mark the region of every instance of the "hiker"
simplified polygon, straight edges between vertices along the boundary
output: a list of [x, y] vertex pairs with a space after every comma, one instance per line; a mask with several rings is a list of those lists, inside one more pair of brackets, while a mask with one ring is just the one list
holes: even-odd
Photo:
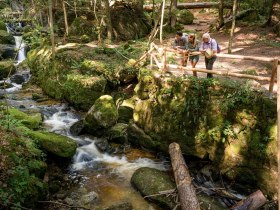
[[[196, 39], [196, 35], [194, 34], [190, 34], [188, 37], [188, 41], [186, 47], [186, 49], [189, 54], [189, 60], [192, 66], [192, 68], [195, 68], [196, 65], [199, 60], [199, 43]], [[197, 72], [195, 71], [193, 71], [193, 76], [197, 77]]]
[[184, 36], [183, 38], [183, 33], [179, 31], [177, 32], [176, 33], [175, 39], [173, 45], [173, 49], [177, 51], [181, 56], [183, 56], [183, 58], [181, 60], [180, 64], [183, 66], [185, 66], [185, 61], [186, 61], [185, 57], [187, 54], [186, 48], [187, 42], [187, 40]]
[[[206, 69], [208, 70], [212, 70], [213, 68], [214, 62], [215, 62], [217, 57], [216, 54], [218, 49], [218, 45], [215, 39], [211, 38], [209, 33], [204, 33], [202, 37], [202, 43], [200, 47], [200, 51], [204, 56], [205, 54], [205, 61]], [[207, 78], [213, 78], [213, 76], [211, 73], [207, 73]]]

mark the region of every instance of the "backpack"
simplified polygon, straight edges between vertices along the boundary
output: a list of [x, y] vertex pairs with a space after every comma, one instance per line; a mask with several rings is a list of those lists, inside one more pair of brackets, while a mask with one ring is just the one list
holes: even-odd
[[[221, 48], [216, 40], [215, 40], [217, 44], [217, 53], [220, 53], [221, 52]], [[214, 39], [211, 39], [211, 47], [212, 45], [212, 40]]]

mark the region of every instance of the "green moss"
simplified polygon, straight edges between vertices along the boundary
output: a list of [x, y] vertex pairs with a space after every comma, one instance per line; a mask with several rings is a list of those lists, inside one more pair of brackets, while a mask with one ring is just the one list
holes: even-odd
[[176, 12], [177, 21], [180, 23], [184, 24], [184, 25], [188, 24], [192, 24], [194, 19], [194, 15], [188, 10], [180, 10]]
[[123, 123], [117, 123], [117, 124], [111, 127], [106, 134], [108, 135], [109, 139], [110, 140], [117, 143], [123, 143], [121, 144], [127, 143], [128, 138], [127, 135], [127, 129], [128, 125]]
[[46, 170], [46, 164], [43, 160], [43, 154], [36, 146], [32, 140], [24, 137], [21, 132], [14, 133], [10, 131], [4, 130], [0, 125], [0, 146], [1, 171], [0, 192], [0, 199], [1, 207], [5, 209], [5, 208], [11, 207], [11, 203], [16, 203], [29, 208], [35, 208], [37, 200], [42, 200], [46, 194], [47, 188], [46, 184], [42, 180]]
[[0, 30], [0, 44], [14, 44], [14, 40], [13, 36], [6, 31], [6, 29], [4, 30]]
[[0, 30], [6, 30], [6, 26], [4, 21], [0, 20]]
[[125, 106], [120, 106], [118, 110], [119, 115], [118, 122], [121, 123], [129, 123], [130, 120], [133, 119], [133, 109], [131, 107]]
[[41, 114], [38, 113], [38, 114], [31, 116], [14, 108], [10, 108], [8, 111], [8, 112], [11, 117], [20, 121], [20, 123], [27, 127], [31, 129], [38, 129], [42, 123], [42, 119]]
[[28, 136], [36, 141], [40, 147], [44, 150], [60, 157], [67, 158], [72, 158], [76, 151], [77, 145], [75, 141], [69, 138], [68, 137], [53, 133], [47, 132], [32, 131], [28, 131]]
[[97, 130], [101, 128], [108, 128], [112, 126], [117, 122], [118, 118], [119, 117], [117, 108], [114, 101], [112, 97], [108, 95], [103, 95], [95, 101], [94, 105], [91, 107], [87, 114], [85, 118], [85, 122], [86, 126], [89, 130]]
[[[158, 194], [162, 191], [173, 190], [177, 187], [176, 186], [175, 183], [171, 181], [170, 177], [164, 172], [160, 171], [156, 169], [148, 168], [144, 167], [144, 168], [137, 169], [134, 173], [131, 179], [131, 182], [134, 187], [144, 196], [148, 196]], [[176, 205], [173, 199], [164, 195], [160, 195], [162, 196], [152, 196], [148, 198], [150, 200], [156, 203], [161, 206], [165, 209], [173, 209]]]
[[106, 83], [107, 83], [105, 78], [101, 76], [85, 76], [78, 74], [69, 74], [63, 86], [62, 92], [64, 97], [72, 104], [76, 107], [85, 110], [89, 109], [96, 100], [97, 99], [105, 92]]
[[16, 69], [12, 61], [0, 61], [0, 80], [2, 80], [8, 76], [10, 72], [10, 75], [14, 74], [16, 70]]

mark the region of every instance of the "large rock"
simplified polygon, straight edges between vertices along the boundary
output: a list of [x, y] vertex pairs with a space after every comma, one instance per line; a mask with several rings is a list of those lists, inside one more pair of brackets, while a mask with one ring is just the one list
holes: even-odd
[[194, 16], [191, 11], [187, 10], [179, 10], [176, 14], [177, 20], [178, 22], [186, 25], [191, 24], [193, 23], [194, 17]]
[[0, 60], [3, 59], [14, 59], [16, 54], [15, 48], [14, 45], [8, 44], [0, 44]]
[[38, 113], [32, 116], [29, 115], [14, 108], [10, 108], [8, 111], [9, 115], [13, 118], [17, 120], [22, 124], [27, 127], [31, 129], [38, 129], [42, 123], [42, 118], [41, 114]]
[[[150, 168], [143, 167], [135, 171], [131, 179], [132, 185], [144, 196], [159, 194], [159, 192], [169, 190], [174, 190], [176, 187], [175, 183], [171, 179], [169, 175], [165, 172]], [[224, 206], [216, 199], [212, 197], [203, 194], [199, 194], [197, 197], [199, 201], [201, 209], [218, 210], [223, 210], [228, 208]], [[164, 195], [160, 196], [156, 196], [148, 197], [151, 201], [159, 205], [165, 209], [173, 209], [176, 205], [175, 201], [169, 196]]]
[[4, 30], [0, 30], [0, 44], [15, 44], [15, 42], [13, 36], [6, 31]]
[[84, 120], [80, 120], [76, 122], [72, 125], [71, 126], [69, 130], [70, 130], [71, 135], [76, 136], [81, 135], [84, 128]]
[[118, 122], [121, 123], [129, 123], [129, 121], [133, 119], [133, 110], [132, 108], [127, 106], [121, 106], [123, 105], [119, 106], [118, 110], [119, 116]]
[[137, 11], [137, 8], [131, 8], [131, 5], [128, 5], [122, 2], [119, 2], [117, 0], [111, 9], [110, 14], [111, 12], [112, 25], [117, 39], [125, 40], [138, 39], [143, 37], [147, 35], [150, 31], [151, 26], [147, 24], [149, 23], [148, 22], [146, 18], [141, 11], [142, 10]]
[[159, 147], [159, 142], [155, 141], [140, 128], [135, 124], [134, 123], [130, 123], [127, 129], [128, 137], [128, 139], [131, 144], [136, 146], [140, 146], [144, 147], [148, 149], [157, 149], [158, 145]]
[[118, 111], [114, 101], [112, 97], [108, 95], [104, 95], [102, 96], [96, 100], [94, 104], [88, 112], [85, 118], [85, 123], [88, 130], [97, 130], [101, 128], [108, 128], [112, 126], [117, 123], [118, 117]]
[[46, 151], [51, 153], [59, 157], [66, 158], [72, 158], [74, 155], [76, 151], [77, 145], [75, 141], [65, 136], [49, 132], [39, 131], [27, 131], [28, 136], [33, 139], [38, 143], [39, 147]]
[[[277, 189], [272, 183], [276, 181], [277, 162], [276, 113], [276, 105], [275, 101], [268, 99], [265, 95], [255, 91], [249, 87], [242, 85], [242, 82], [232, 82], [220, 80], [210, 81], [206, 79], [185, 79], [170, 77], [148, 76], [145, 74], [139, 78], [137, 96], [141, 97], [136, 103], [134, 110], [134, 126], [129, 126], [129, 135], [134, 134], [129, 140], [147, 148], [168, 152], [168, 145], [174, 141], [180, 144], [182, 151], [185, 155], [195, 156], [201, 158], [209, 157], [219, 168], [222, 173], [232, 180], [237, 180], [243, 184], [250, 183], [252, 187], [259, 186], [263, 192], [272, 197], [276, 195]], [[151, 86], [150, 90], [142, 87], [146, 85]], [[138, 140], [140, 136], [144, 136], [143, 140]], [[136, 128], [142, 128], [142, 131]]]
[[123, 123], [117, 123], [117, 124], [111, 127], [107, 132], [108, 137], [110, 141], [123, 144], [127, 143], [128, 139], [127, 131], [128, 125]]
[[0, 61], [0, 80], [3, 80], [5, 77], [6, 79], [9, 74], [9, 72], [11, 76], [14, 72], [15, 74], [16, 69], [12, 61]]
[[113, 205], [102, 210], [133, 210], [133, 208], [132, 204], [128, 202], [123, 202], [125, 203], [115, 204]]
[[[162, 191], [173, 190], [177, 187], [176, 186], [174, 182], [172, 182], [170, 178], [166, 172], [160, 171], [159, 170], [145, 167], [144, 168], [140, 168], [134, 172], [134, 173], [131, 179], [131, 184], [144, 196], [148, 196], [158, 194]], [[162, 207], [167, 210], [169, 209], [173, 209], [176, 205], [175, 200], [170, 197], [165, 196], [167, 195], [162, 195], [160, 196], [152, 196], [148, 198], [148, 199]]]
[[89, 20], [86, 19], [81, 17], [77, 17], [72, 23], [69, 28], [69, 31], [70, 35], [74, 35], [75, 36], [80, 35], [78, 36], [86, 35], [90, 37], [92, 39], [90, 40], [97, 39], [97, 35], [95, 26], [93, 21]]

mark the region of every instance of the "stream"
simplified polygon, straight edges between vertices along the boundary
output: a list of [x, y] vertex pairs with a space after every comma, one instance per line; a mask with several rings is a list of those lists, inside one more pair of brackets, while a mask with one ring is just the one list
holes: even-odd
[[[38, 103], [32, 99], [32, 93], [21, 89], [23, 84], [28, 82], [31, 76], [28, 69], [21, 69], [15, 75], [22, 75], [24, 79], [24, 83], [20, 85], [12, 81], [13, 76], [5, 82], [12, 84], [13, 87], [4, 90], [0, 90], [0, 94], [6, 93], [9, 105], [28, 113], [40, 112], [43, 116], [43, 127], [49, 131], [70, 137], [77, 142], [78, 146], [76, 153], [67, 170], [67, 180], [72, 179], [75, 184], [70, 194], [58, 195], [64, 198], [69, 205], [75, 205], [80, 194], [93, 194], [97, 197], [90, 207], [92, 208], [109, 206], [117, 203], [128, 202], [132, 204], [134, 209], [142, 210], [153, 209], [158, 209], [147, 202], [137, 191], [133, 189], [130, 183], [130, 179], [134, 171], [141, 167], [146, 167], [155, 168], [161, 170], [167, 170], [171, 167], [168, 162], [156, 158], [153, 154], [135, 149], [129, 148], [125, 155], [121, 154], [109, 154], [100, 152], [94, 143], [100, 139], [90, 136], [72, 136], [69, 131], [70, 127], [76, 122], [81, 119], [82, 115], [67, 105], [59, 102], [50, 100], [42, 103]], [[16, 43], [15, 48], [19, 50], [15, 65], [20, 65], [20, 63], [26, 59], [25, 45], [21, 36], [14, 36]]]
[[[70, 132], [71, 125], [83, 118], [84, 113], [79, 113], [66, 104], [57, 101], [49, 100], [42, 102], [37, 102], [32, 99], [32, 91], [22, 89], [22, 85], [28, 82], [31, 76], [29, 70], [25, 68], [19, 68], [18, 72], [5, 82], [12, 84], [12, 87], [5, 90], [0, 90], [0, 95], [6, 93], [8, 104], [28, 113], [36, 113], [40, 112], [43, 116], [43, 126], [46, 130], [70, 137], [77, 142], [78, 146], [76, 153], [64, 174], [64, 179], [72, 183], [71, 187], [61, 191], [50, 197], [70, 205], [82, 205], [80, 201], [84, 195], [91, 198], [90, 209], [102, 208], [121, 203], [132, 203], [133, 209], [140, 210], [160, 210], [160, 208], [148, 202], [131, 186], [130, 181], [131, 176], [138, 168], [145, 167], [155, 168], [164, 171], [171, 171], [170, 163], [164, 156], [157, 157], [152, 153], [128, 147], [123, 147], [121, 152], [103, 153], [97, 148], [96, 143], [103, 140], [90, 135], [72, 136]], [[227, 209], [237, 201], [245, 197], [227, 188], [228, 196], [218, 196], [213, 189], [217, 189], [225, 186], [223, 180], [214, 183], [211, 176], [210, 172], [213, 168], [209, 167], [209, 162], [205, 163], [202, 161], [190, 161], [188, 164], [196, 186], [202, 186], [204, 193], [211, 197], [217, 196], [218, 202]], [[21, 36], [15, 36], [16, 46], [19, 50], [16, 64], [17, 66], [26, 59], [26, 53], [25, 46]], [[24, 81], [23, 84], [19, 84], [13, 80], [16, 75], [21, 75]], [[117, 148], [121, 145], [114, 145]], [[45, 209], [54, 209], [50, 207]]]

